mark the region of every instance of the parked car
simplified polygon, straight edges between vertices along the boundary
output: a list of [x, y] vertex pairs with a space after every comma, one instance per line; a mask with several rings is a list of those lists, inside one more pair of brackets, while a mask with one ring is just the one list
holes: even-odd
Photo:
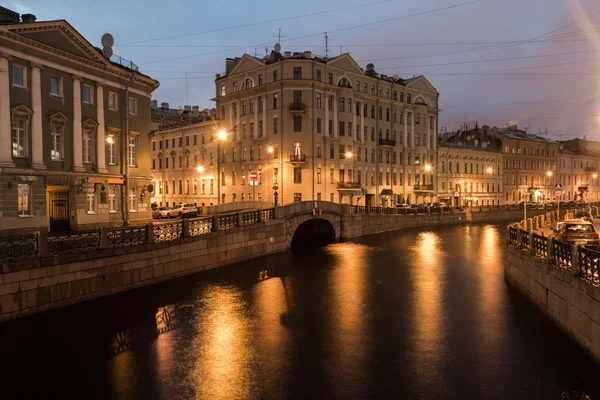
[[176, 216], [181, 218], [182, 217], [190, 216], [194, 217], [198, 215], [198, 210], [196, 206], [192, 203], [184, 203], [176, 206], [172, 209], [172, 214], [176, 215]]
[[396, 207], [398, 208], [405, 209], [409, 209], [412, 207], [408, 204], [404, 203], [405, 204], [397, 204]]
[[152, 217], [155, 218], [161, 219], [166, 218], [171, 218], [171, 215], [176, 215], [172, 213], [172, 209], [169, 207], [164, 206], [152, 210]]
[[426, 213], [427, 211], [427, 207], [426, 205], [422, 203], [417, 203], [419, 204], [413, 204], [412, 203], [411, 208], [416, 209], [417, 212], [420, 213]]
[[443, 203], [435, 202], [430, 205], [430, 212], [435, 213], [440, 213], [442, 209], [442, 207], [446, 207], [445, 206]]
[[597, 249], [600, 243], [600, 237], [592, 223], [582, 219], [572, 219], [564, 222], [553, 235], [554, 238], [565, 243], [574, 244]]
[[151, 210], [154, 211], [158, 209], [158, 207], [157, 203], [151, 203]]
[[580, 218], [584, 220], [591, 221], [593, 220], [593, 218], [589, 211], [580, 211], [576, 213], [575, 218]]

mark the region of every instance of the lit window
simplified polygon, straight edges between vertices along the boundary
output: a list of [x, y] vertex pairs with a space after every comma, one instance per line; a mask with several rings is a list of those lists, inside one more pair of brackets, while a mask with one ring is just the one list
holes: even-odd
[[117, 190], [115, 186], [112, 186], [109, 190], [109, 196], [108, 194], [109, 200], [109, 212], [116, 212], [116, 203], [117, 199], [116, 190]]
[[137, 207], [136, 190], [135, 188], [131, 188], [129, 194], [129, 211], [137, 212]]
[[62, 79], [58, 77], [54, 76], [53, 75], [50, 79], [50, 93], [55, 96], [62, 96]]
[[27, 86], [27, 82], [26, 80], [27, 76], [25, 67], [17, 65], [13, 65], [12, 68], [12, 85], [17, 87], [26, 88]]
[[96, 214], [96, 194], [94, 193], [88, 193], [87, 196], [87, 213], [90, 214]]
[[52, 125], [51, 128], [51, 159], [55, 161], [63, 160], [63, 154], [62, 147], [63, 143], [62, 138], [62, 130], [63, 130], [62, 126]]
[[12, 153], [13, 157], [23, 157], [27, 156], [26, 135], [26, 129], [25, 131], [26, 124], [25, 120], [15, 118], [12, 121]]
[[225, 96], [226, 94], [226, 89], [225, 85], [222, 85], [221, 88], [221, 96]]
[[136, 149], [137, 139], [134, 137], [129, 137], [128, 142], [128, 165], [134, 167], [137, 165], [136, 162]]
[[137, 102], [135, 98], [130, 97], [128, 102], [128, 106], [129, 114], [136, 115], [137, 111]]
[[107, 139], [107, 144], [108, 164], [111, 165], [116, 165], [116, 153], [117, 149], [116, 138], [114, 135], [109, 135]]
[[30, 196], [31, 188], [29, 184], [18, 184], [18, 215], [31, 215], [31, 200]]
[[83, 162], [85, 163], [89, 163], [93, 162], [93, 132], [89, 130], [84, 130], [83, 135], [83, 144], [82, 142], [83, 148]]

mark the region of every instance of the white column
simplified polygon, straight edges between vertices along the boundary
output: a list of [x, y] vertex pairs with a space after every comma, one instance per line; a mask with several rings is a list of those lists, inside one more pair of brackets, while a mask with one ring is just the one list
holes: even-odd
[[328, 94], [326, 93], [324, 93], [325, 101], [326, 102], [325, 109], [325, 136], [328, 137], [331, 135], [331, 132], [329, 132], [329, 100], [330, 98]]
[[232, 102], [229, 107], [229, 130], [232, 130], [233, 128], [233, 113], [234, 105]]
[[35, 169], [46, 169], [43, 158], [43, 140], [42, 117], [41, 84], [41, 65], [33, 63], [31, 63], [31, 84], [32, 106], [33, 115], [32, 116], [32, 142], [30, 147], [32, 152], [32, 167]]
[[407, 139], [408, 135], [407, 134], [408, 130], [407, 123], [407, 117], [408, 113], [407, 110], [403, 110], [403, 133], [402, 131], [403, 139], [403, 144], [404, 148], [409, 148]]
[[334, 137], [339, 137], [338, 134], [339, 134], [338, 129], [338, 101], [336, 96], [333, 96], [333, 106], [334, 116], [333, 123]]
[[430, 118], [427, 114], [426, 120], [424, 121], [426, 125], [426, 145], [428, 150], [431, 150], [431, 127], [432, 129], [429, 119]]
[[437, 116], [434, 116], [433, 119], [433, 136], [432, 140], [433, 140], [432, 150], [435, 152], [437, 148], [438, 133], [437, 128]]
[[104, 105], [104, 85], [98, 83], [96, 84], [97, 100], [97, 120], [98, 124], [97, 131], [97, 171], [101, 173], [107, 173], [106, 164], [106, 157], [105, 153], [106, 149], [105, 134]]
[[364, 138], [364, 115], [364, 105], [362, 100], [360, 103], [360, 125], [359, 134]]
[[414, 148], [415, 146], [415, 113], [411, 111], [411, 147]]
[[82, 159], [82, 126], [81, 103], [81, 77], [74, 75], [72, 76], [73, 82], [73, 170], [76, 171], [81, 172], [85, 171]]
[[[352, 125], [354, 132], [350, 132], [350, 135], [354, 138], [356, 139], [353, 140], [357, 140], [360, 139], [355, 137], [356, 127], [357, 127], [356, 122], [356, 112], [355, 108], [357, 107], [358, 103], [356, 100], [354, 103], [353, 101], [353, 109], [351, 109], [352, 115], [353, 115], [352, 120], [353, 121]], [[359, 136], [361, 133], [359, 129], [359, 131]], [[352, 172], [355, 173], [355, 171]]]
[[[263, 129], [262, 134], [265, 139], [267, 135], [267, 97], [266, 95], [262, 97], [263, 111]], [[267, 187], [267, 185], [264, 186]], [[265, 198], [266, 200], [266, 195]]]
[[[241, 103], [238, 99], [237, 106], [237, 121], [236, 136], [236, 140], [240, 140], [241, 136], [241, 111]], [[241, 153], [240, 156], [241, 158]]]
[[3, 143], [0, 147], [0, 167], [14, 167], [11, 152], [11, 121], [10, 98], [9, 65], [9, 57], [1, 53], [0, 54], [0, 143]]

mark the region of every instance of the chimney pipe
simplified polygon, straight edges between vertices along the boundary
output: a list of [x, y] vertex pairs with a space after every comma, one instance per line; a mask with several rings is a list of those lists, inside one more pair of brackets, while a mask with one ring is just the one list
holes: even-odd
[[151, 103], [151, 108], [152, 110], [156, 110], [158, 108], [158, 104], [157, 100], [152, 100]]
[[38, 18], [34, 15], [29, 13], [27, 14], [23, 14], [21, 17], [22, 23], [34, 23], [37, 19]]
[[169, 103], [167, 102], [161, 102], [161, 109], [168, 109], [169, 107]]
[[312, 52], [310, 51], [304, 51], [304, 58], [309, 59], [313, 58], [312, 57]]
[[284, 58], [287, 59], [291, 58], [291, 56], [292, 52], [290, 51], [285, 51], [284, 54]]

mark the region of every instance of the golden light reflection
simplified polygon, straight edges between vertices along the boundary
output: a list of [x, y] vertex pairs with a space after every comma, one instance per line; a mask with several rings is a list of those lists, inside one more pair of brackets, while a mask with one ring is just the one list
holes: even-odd
[[443, 309], [443, 301], [445, 294], [445, 254], [441, 248], [441, 240], [437, 234], [432, 232], [423, 232], [418, 234], [415, 244], [411, 248], [412, 263], [409, 268], [411, 272], [415, 299], [413, 303], [415, 308], [413, 313], [416, 332], [413, 341], [415, 358], [413, 364], [416, 370], [415, 372], [425, 379], [430, 380], [433, 386], [443, 372], [440, 366], [446, 350], [444, 344], [446, 315]]
[[195, 353], [196, 361], [189, 380], [194, 387], [197, 398], [226, 399], [248, 398], [254, 379], [251, 365], [253, 361], [250, 318], [245, 314], [246, 306], [239, 288], [214, 286], [207, 289], [203, 294], [201, 308], [195, 321], [197, 332], [194, 338], [191, 350]]

